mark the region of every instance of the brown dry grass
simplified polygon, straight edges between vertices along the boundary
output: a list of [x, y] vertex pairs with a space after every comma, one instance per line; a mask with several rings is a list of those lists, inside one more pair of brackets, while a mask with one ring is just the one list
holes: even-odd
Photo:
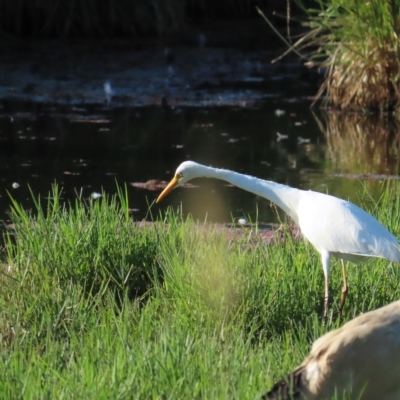
[[388, 47], [379, 49], [378, 43], [370, 43], [365, 46], [365, 54], [358, 53], [354, 49], [358, 46], [350, 44], [348, 47], [338, 45], [343, 48], [334, 53], [327, 62], [333, 66], [328, 70], [323, 84], [318, 94], [321, 95], [325, 92], [326, 96], [323, 103], [342, 110], [374, 109], [383, 111], [386, 110], [396, 108], [400, 98], [399, 86], [400, 80], [400, 69], [399, 60], [396, 53]]

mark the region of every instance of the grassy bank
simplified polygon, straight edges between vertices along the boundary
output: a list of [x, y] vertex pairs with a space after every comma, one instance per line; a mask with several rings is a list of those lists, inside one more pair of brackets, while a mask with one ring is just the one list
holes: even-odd
[[[36, 201], [37, 209], [31, 214], [14, 203], [11, 217], [14, 225], [5, 236], [0, 277], [0, 397], [29, 399], [46, 398], [116, 399], [129, 398], [174, 398], [253, 399], [259, 397], [277, 378], [294, 367], [305, 356], [311, 342], [327, 329], [321, 326], [323, 278], [319, 257], [309, 244], [286, 235], [283, 242], [265, 246], [247, 234], [240, 241], [230, 242], [217, 227], [201, 225], [170, 210], [156, 223], [149, 225], [136, 224], [130, 217], [127, 195], [121, 190], [118, 197], [85, 202], [79, 200], [67, 207], [62, 205], [56, 190], [51, 200]], [[344, 318], [338, 319], [336, 315], [341, 285], [340, 265], [335, 261], [333, 265], [331, 292], [334, 297], [333, 316], [330, 327], [340, 326], [351, 317], [399, 298], [399, 272], [396, 266], [380, 259], [349, 269], [350, 290]], [[399, 237], [399, 190], [387, 187], [380, 202], [370, 210]]]

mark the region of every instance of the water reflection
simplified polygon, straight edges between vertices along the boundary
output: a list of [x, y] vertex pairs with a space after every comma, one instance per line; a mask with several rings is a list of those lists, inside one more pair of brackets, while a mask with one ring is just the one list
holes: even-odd
[[370, 116], [360, 114], [326, 113], [323, 123], [317, 119], [326, 139], [329, 153], [329, 157], [332, 161], [332, 168], [348, 174], [368, 174], [372, 175], [383, 174], [397, 174], [399, 170], [399, 143], [400, 139], [398, 123], [395, 119], [376, 115]]
[[330, 112], [314, 116], [326, 140], [327, 162], [325, 168], [325, 174], [329, 179], [331, 189], [339, 196], [345, 197], [357, 202], [364, 185], [375, 197], [379, 196], [382, 181], [389, 179], [397, 179], [400, 166], [399, 148], [400, 134], [398, 123], [394, 118], [390, 118], [386, 115], [380, 115], [350, 114]]

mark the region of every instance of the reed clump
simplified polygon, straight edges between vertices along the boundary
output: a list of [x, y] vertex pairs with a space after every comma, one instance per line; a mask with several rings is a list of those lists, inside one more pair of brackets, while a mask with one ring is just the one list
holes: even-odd
[[307, 6], [303, 0], [295, 0], [296, 4], [303, 10], [308, 19], [302, 24], [308, 29], [293, 46], [287, 42], [290, 48], [307, 60], [306, 65], [312, 67], [316, 66], [325, 70], [325, 78], [316, 97], [322, 100], [323, 105], [332, 107], [342, 110], [358, 110], [365, 109], [385, 111], [398, 109], [400, 98], [400, 44], [399, 40], [400, 28], [400, 0], [372, 0], [368, 1], [354, 0], [315, 0], [311, 6]]
[[400, 19], [399, 11], [400, 2], [395, 0], [380, 1], [376, 0], [365, 2], [355, 0], [348, 2], [342, 1], [320, 2], [320, 11], [318, 15], [314, 14], [310, 26], [319, 37], [320, 50], [325, 51], [328, 59], [321, 64], [328, 70], [326, 78], [321, 90], [326, 92], [328, 101], [332, 106], [342, 109], [366, 109], [386, 110], [393, 109], [398, 105], [400, 98], [400, 56], [399, 47]]

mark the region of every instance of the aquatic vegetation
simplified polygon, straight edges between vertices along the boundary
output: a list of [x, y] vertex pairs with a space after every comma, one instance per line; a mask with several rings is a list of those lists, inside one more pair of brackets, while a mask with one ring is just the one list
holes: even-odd
[[400, 0], [373, 0], [369, 1], [351, 0], [315, 0], [311, 6], [303, 0], [294, 1], [308, 17], [303, 24], [308, 30], [293, 44], [286, 41], [289, 49], [296, 51], [306, 62], [311, 67], [322, 67], [327, 72], [316, 98], [322, 100], [324, 105], [328, 105], [340, 109], [365, 109], [388, 110], [397, 109], [400, 99], [400, 44], [399, 40], [400, 26]]

